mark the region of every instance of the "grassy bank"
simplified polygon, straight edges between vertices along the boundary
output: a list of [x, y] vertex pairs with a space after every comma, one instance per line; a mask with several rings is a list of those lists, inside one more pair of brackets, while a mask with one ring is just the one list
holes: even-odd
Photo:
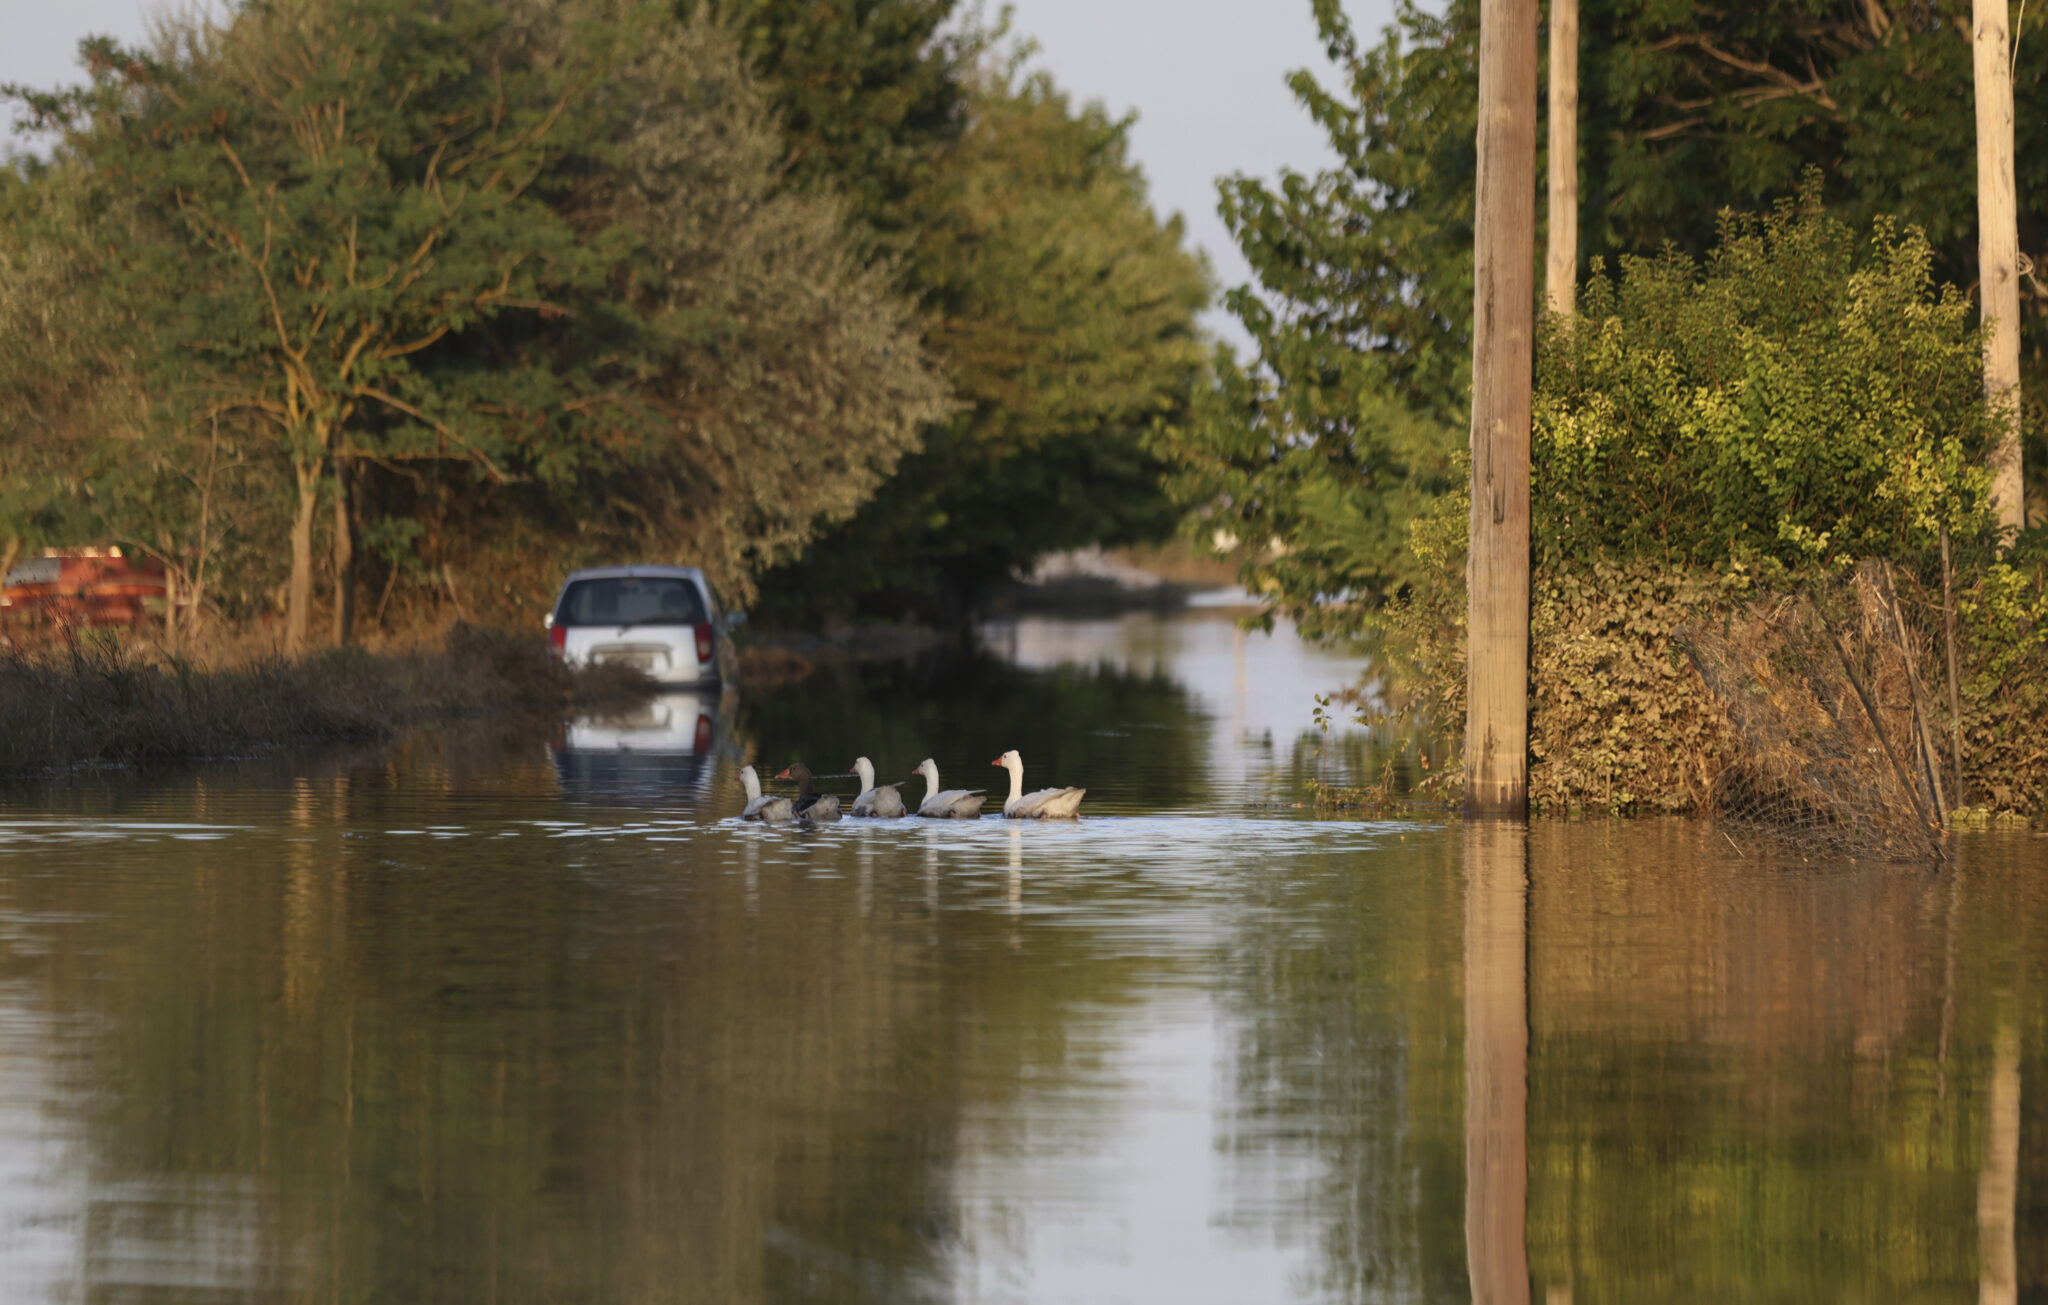
[[294, 661], [270, 659], [210, 670], [186, 662], [144, 663], [114, 645], [89, 643], [56, 654], [0, 658], [0, 776], [33, 776], [82, 767], [126, 766], [247, 757], [275, 749], [382, 740], [408, 724], [509, 712], [555, 713], [574, 702], [601, 702], [639, 696], [652, 686], [642, 675], [614, 667], [572, 674], [552, 657], [543, 639], [458, 622], [440, 647], [374, 654], [355, 649], [329, 651]]

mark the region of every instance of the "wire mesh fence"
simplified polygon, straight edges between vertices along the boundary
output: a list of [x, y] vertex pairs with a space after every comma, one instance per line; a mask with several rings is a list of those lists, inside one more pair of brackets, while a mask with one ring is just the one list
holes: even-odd
[[1888, 562], [1872, 559], [1845, 573], [1810, 582], [1795, 592], [1762, 596], [1737, 611], [1684, 627], [1678, 640], [1709, 688], [1722, 702], [1740, 741], [1735, 761], [1717, 776], [1708, 804], [1716, 816], [1732, 825], [1787, 842], [1815, 855], [1864, 859], [1919, 860], [1942, 857], [1948, 805], [1934, 699], [1926, 692], [1934, 662], [1902, 603]]

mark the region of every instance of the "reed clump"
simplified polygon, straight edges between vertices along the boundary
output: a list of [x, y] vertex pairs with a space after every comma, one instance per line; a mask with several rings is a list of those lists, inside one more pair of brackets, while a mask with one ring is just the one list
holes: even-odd
[[0, 776], [29, 776], [85, 767], [114, 767], [250, 757], [273, 749], [381, 741], [407, 725], [509, 712], [556, 713], [573, 702], [645, 695], [654, 686], [644, 676], [613, 666], [582, 674], [562, 667], [539, 636], [457, 623], [439, 647], [376, 654], [353, 648], [326, 651], [295, 660], [272, 657], [224, 668], [205, 668], [178, 658], [149, 662], [116, 642], [85, 638], [54, 652], [0, 656]]

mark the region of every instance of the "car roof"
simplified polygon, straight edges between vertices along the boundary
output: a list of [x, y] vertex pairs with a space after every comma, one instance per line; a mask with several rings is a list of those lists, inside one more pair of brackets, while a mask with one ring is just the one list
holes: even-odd
[[702, 583], [705, 578], [700, 568], [651, 564], [630, 565], [581, 569], [570, 574], [564, 581], [564, 587], [579, 580], [636, 577], [682, 578]]

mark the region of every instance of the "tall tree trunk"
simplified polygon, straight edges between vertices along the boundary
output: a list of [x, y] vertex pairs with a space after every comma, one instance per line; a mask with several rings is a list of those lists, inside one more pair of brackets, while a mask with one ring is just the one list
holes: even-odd
[[178, 615], [182, 594], [179, 582], [180, 568], [167, 562], [165, 568], [165, 644], [174, 657], [181, 653], [181, 626]]
[[332, 459], [335, 490], [335, 510], [333, 524], [332, 555], [334, 578], [334, 602], [332, 618], [332, 641], [335, 647], [344, 647], [351, 641], [355, 602], [355, 593], [353, 488], [347, 453], [336, 453]]
[[2007, 425], [1993, 452], [1992, 504], [2002, 527], [2025, 528], [2025, 504], [2020, 435], [2018, 247], [2014, 162], [2014, 104], [2011, 75], [2007, 0], [1974, 0], [1973, 35], [1977, 146], [1981, 315], [1990, 328], [1985, 352], [1985, 387], [1988, 398]]
[[1533, 364], [1537, 0], [1481, 0], [1475, 274], [1470, 543], [1468, 574], [1468, 707], [1465, 755], [1468, 809], [1478, 813], [1518, 816], [1526, 813], [1530, 453]]
[[318, 488], [323, 459], [311, 458], [295, 462], [298, 503], [291, 536], [292, 560], [287, 596], [286, 655], [297, 656], [307, 651], [313, 584], [313, 527], [318, 501]]
[[1577, 0], [1551, 0], [1548, 99], [1548, 202], [1545, 288], [1548, 307], [1554, 314], [1569, 314], [1574, 310], [1578, 244], [1578, 175], [1577, 150], [1579, 21]]
[[1528, 891], [1526, 826], [1497, 820], [1470, 820], [1464, 830], [1466, 897], [1464, 953], [1466, 1097], [1466, 1165], [1465, 1230], [1471, 1299], [1475, 1305], [1528, 1305], [1531, 1299], [1526, 1237], [1528, 1016], [1526, 979]]

